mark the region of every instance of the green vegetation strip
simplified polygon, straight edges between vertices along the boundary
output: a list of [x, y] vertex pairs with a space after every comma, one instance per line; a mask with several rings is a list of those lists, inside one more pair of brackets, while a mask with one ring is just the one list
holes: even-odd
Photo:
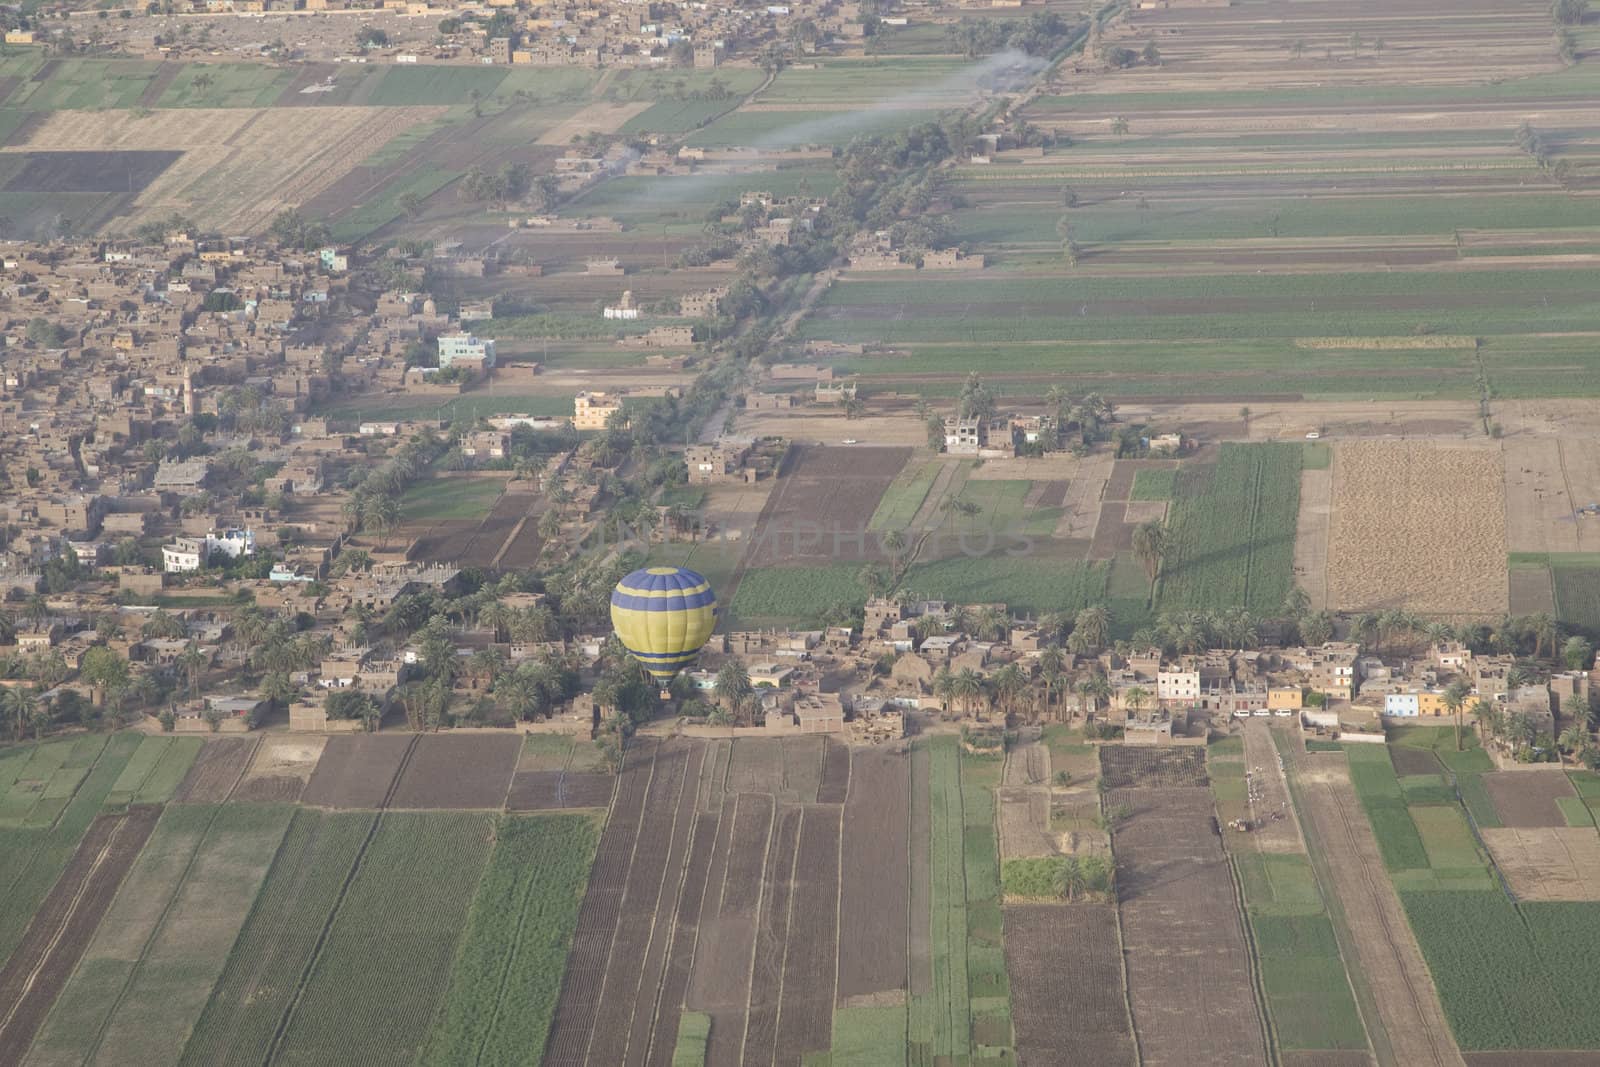
[[1130, 496], [1132, 500], [1157, 501], [1171, 500], [1175, 495], [1178, 472], [1176, 468], [1137, 469]]
[[[1456, 805], [1399, 810], [1411, 826], [1409, 834], [1399, 829], [1396, 817], [1372, 821], [1388, 863], [1385, 835], [1400, 841], [1399, 849], [1421, 849], [1424, 861], [1441, 864], [1424, 870], [1391, 867], [1391, 874], [1457, 1040], [1464, 1051], [1508, 1049], [1600, 1049], [1600, 1017], [1586, 1009], [1588, 991], [1600, 984], [1600, 916], [1592, 903], [1515, 902], [1505, 893], [1490, 861], [1467, 830], [1463, 807]], [[1456, 774], [1481, 775], [1488, 757], [1478, 748], [1454, 749], [1451, 728], [1415, 727], [1390, 732], [1392, 743], [1432, 749], [1447, 766], [1462, 768]], [[1368, 794], [1382, 801], [1376, 810], [1392, 812], [1399, 787], [1384, 748], [1357, 757], [1358, 746], [1348, 746], [1354, 781], [1371, 818], [1375, 808], [1367, 804]]]
[[544, 1046], [559, 991], [567, 953], [598, 840], [596, 820], [583, 815], [502, 816], [494, 850], [472, 906], [466, 936], [454, 966], [445, 1000], [421, 1061], [425, 1064], [507, 1063]]
[[[0, 907], [0, 958], [8, 957], [16, 947], [35, 911], [63, 870], [142, 738], [136, 733], [115, 734], [105, 745], [71, 800], [67, 802], [55, 823], [47, 828], [0, 828]], [[75, 742], [54, 742], [68, 747]]]
[[1297, 444], [1223, 444], [1215, 467], [1193, 466], [1182, 469], [1170, 520], [1171, 544], [1162, 566], [1159, 603], [1166, 610], [1210, 610], [1237, 605], [1262, 614], [1279, 611], [1292, 583], [1294, 543], [1298, 516], [1302, 448]]
[[267, 1057], [275, 1032], [291, 1002], [294, 990], [309, 962], [316, 943], [376, 816], [370, 812], [327, 812], [304, 808], [295, 813], [275, 860], [180, 1061], [184, 1067], [258, 1067]]
[[416, 1059], [428, 1037], [466, 921], [468, 910], [493, 841], [494, 817], [483, 813], [385, 812], [329, 929], [275, 1055], [289, 1062], [345, 1062], [398, 1063]]
[[680, 1015], [677, 1041], [674, 1049], [671, 1067], [704, 1067], [709, 1049], [709, 1036], [713, 1019], [706, 1013], [683, 1011]]

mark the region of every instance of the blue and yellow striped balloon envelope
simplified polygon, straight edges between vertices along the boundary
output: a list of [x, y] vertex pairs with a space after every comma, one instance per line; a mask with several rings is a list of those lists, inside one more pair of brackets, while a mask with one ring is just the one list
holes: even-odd
[[708, 580], [692, 570], [670, 566], [642, 568], [626, 576], [616, 585], [611, 598], [612, 626], [624, 646], [664, 688], [684, 666], [690, 663], [711, 634], [715, 624], [716, 598]]

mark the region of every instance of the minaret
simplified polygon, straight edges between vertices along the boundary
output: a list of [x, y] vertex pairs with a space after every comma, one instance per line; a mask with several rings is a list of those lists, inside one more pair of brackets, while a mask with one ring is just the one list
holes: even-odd
[[195, 416], [197, 408], [193, 381], [193, 370], [191, 365], [184, 363], [183, 368], [183, 397], [184, 411], [187, 416]]

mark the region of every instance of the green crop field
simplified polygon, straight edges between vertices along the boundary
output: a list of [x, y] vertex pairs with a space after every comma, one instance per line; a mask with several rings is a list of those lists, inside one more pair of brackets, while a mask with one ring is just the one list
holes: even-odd
[[141, 61], [66, 58], [55, 62], [43, 81], [24, 80], [7, 99], [7, 106], [38, 110], [98, 110], [112, 108], [131, 108], [137, 105], [153, 79], [160, 64]]
[[662, 100], [635, 116], [622, 126], [620, 132], [629, 135], [649, 133], [680, 133], [696, 129], [708, 124], [737, 105], [737, 99], [712, 100]]
[[743, 575], [729, 609], [742, 624], [757, 620], [764, 622], [786, 620], [799, 625], [814, 625], [820, 622], [832, 608], [842, 605], [861, 606], [868, 595], [859, 579], [860, 565], [834, 564], [830, 565], [750, 569]]
[[461, 477], [442, 475], [412, 485], [400, 499], [402, 519], [406, 521], [433, 519], [480, 519], [486, 515], [504, 490], [505, 482], [502, 478]]
[[[107, 740], [71, 799], [67, 801], [53, 825], [46, 827], [0, 828], [0, 921], [0, 957], [8, 957], [18, 944], [32, 916], [70, 860], [75, 849], [142, 739], [137, 733], [121, 733]], [[64, 756], [69, 757], [78, 742], [57, 742], [68, 747]]]
[[684, 143], [700, 147], [753, 146], [773, 148], [812, 145], [831, 146], [844, 145], [858, 137], [883, 135], [938, 119], [937, 110], [887, 110], [865, 111], [833, 110], [795, 110], [757, 111], [740, 109], [732, 112], [688, 136]]
[[706, 1013], [682, 1011], [680, 1015], [677, 1039], [670, 1067], [704, 1067], [709, 1049], [709, 1040], [712, 1018]]
[[959, 557], [911, 566], [904, 577], [902, 587], [927, 597], [947, 600], [960, 604], [1004, 602], [1013, 613], [1039, 615], [1052, 612], [1074, 613], [1104, 598], [1108, 568], [1102, 564], [1020, 557]]
[[1496, 889], [1481, 891], [1402, 891], [1401, 900], [1439, 991], [1447, 1018], [1462, 1050], [1515, 1049], [1600, 1049], [1600, 1016], [1587, 1009], [1587, 992], [1600, 983], [1600, 917], [1591, 903], [1513, 903]]
[[966, 102], [966, 88], [979, 68], [973, 61], [947, 57], [846, 60], [791, 67], [782, 71], [772, 86], [758, 97], [764, 103], [827, 105], [843, 107], [865, 104], [876, 104], [910, 94], [914, 88], [922, 99], [944, 94], [953, 105]]
[[400, 204], [400, 199], [409, 193], [423, 199], [432, 195], [459, 177], [462, 172], [426, 163], [387, 183], [379, 194], [366, 200], [353, 211], [339, 216], [330, 227], [331, 237], [340, 242], [357, 241], [401, 217], [404, 212]]
[[1421, 837], [1429, 865], [1434, 868], [1464, 868], [1483, 864], [1484, 859], [1466, 822], [1460, 806], [1452, 802], [1447, 806], [1410, 806], [1409, 814]]
[[[195, 1024], [201, 1016], [211, 992], [280, 844], [295, 809], [291, 805], [217, 805], [204, 836], [170, 898], [170, 905], [151, 934], [118, 996], [105, 1005], [110, 1009], [94, 1047], [127, 1063], [176, 1063]], [[93, 1036], [93, 1029], [78, 1031], [83, 1039]], [[163, 1025], [150, 1025], [157, 1018]]]
[[392, 66], [385, 69], [380, 80], [371, 91], [366, 103], [373, 106], [459, 105], [470, 103], [474, 89], [484, 98], [493, 95], [507, 75], [508, 68], [430, 65]]
[[1552, 555], [1550, 559], [1553, 584], [1556, 593], [1557, 613], [1560, 621], [1600, 635], [1600, 565], [1581, 556], [1572, 559], [1559, 555]]
[[507, 816], [500, 820], [494, 850], [472, 905], [464, 942], [457, 957], [440, 1013], [420, 1062], [427, 1064], [514, 1063], [544, 1046], [560, 986], [565, 959], [598, 840], [598, 827], [591, 817], [579, 815], [546, 815], [529, 817]]
[[189, 64], [183, 67], [161, 95], [157, 107], [199, 107], [216, 108], [239, 107], [271, 107], [295, 77], [293, 68], [250, 64], [224, 65]]
[[869, 523], [869, 529], [876, 531], [906, 530], [921, 507], [942, 466], [934, 462], [912, 462], [902, 469], [880, 499], [877, 507]]
[[1302, 448], [1293, 444], [1224, 444], [1213, 468], [1189, 466], [1181, 471], [1168, 522], [1171, 546], [1162, 564], [1159, 599], [1162, 609], [1214, 610], [1227, 606], [1241, 606], [1262, 614], [1279, 610], [1292, 584], [1293, 554], [1298, 512]]
[[1367, 1049], [1368, 1043], [1330, 921], [1319, 909], [1313, 914], [1284, 915], [1251, 911], [1250, 920], [1271, 1020], [1282, 1050]]
[[494, 817], [481, 813], [430, 813], [386, 812], [340, 905], [283, 1034], [277, 1055], [290, 1062], [346, 1062], [395, 1063], [414, 1060], [424, 1045], [446, 985], [475, 890], [493, 842]]
[[1007, 544], [1023, 538], [1049, 538], [1063, 514], [1060, 508], [1029, 506], [1026, 502], [1034, 483], [1026, 480], [978, 480], [968, 479], [955, 497], [957, 505], [977, 509], [969, 514], [953, 509], [940, 527], [940, 532], [967, 539], [962, 543], [983, 544], [990, 537]]
[[204, 743], [200, 738], [180, 738], [168, 736], [145, 736], [106, 798], [106, 805], [118, 807], [133, 803], [162, 803], [171, 798]]
[[933, 986], [929, 1013], [932, 1025], [930, 1034], [917, 1033], [915, 1004], [913, 1008], [912, 1041], [929, 1041], [934, 1055], [948, 1056], [967, 1049], [965, 1021], [970, 1014], [966, 957], [966, 921], [959, 777], [959, 752], [952, 738], [938, 738], [929, 742], [930, 760], [929, 784], [931, 809], [931, 943], [933, 967]]
[[1429, 865], [1428, 854], [1407, 807], [1387, 749], [1382, 746], [1346, 746], [1351, 779], [1370, 821], [1386, 867], [1390, 870], [1426, 869]]
[[243, 1067], [264, 1062], [341, 890], [376, 817], [371, 812], [323, 812], [303, 808], [295, 813], [278, 853], [182, 1056], [185, 1067]]
[[1160, 501], [1173, 499], [1176, 492], [1178, 473], [1177, 469], [1141, 469], [1136, 472], [1129, 499], [1144, 501]]

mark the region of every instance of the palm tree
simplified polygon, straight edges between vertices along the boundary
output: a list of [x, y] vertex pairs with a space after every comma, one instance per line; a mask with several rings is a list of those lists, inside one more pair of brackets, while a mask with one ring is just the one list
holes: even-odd
[[1133, 547], [1136, 556], [1145, 568], [1153, 591], [1154, 583], [1160, 571], [1168, 544], [1167, 532], [1158, 521], [1150, 521], [1139, 525], [1135, 530], [1133, 536]]
[[940, 700], [942, 710], [948, 710], [955, 693], [955, 677], [947, 664], [941, 666], [931, 679], [931, 686], [934, 696]]
[[1592, 740], [1589, 731], [1579, 722], [1574, 721], [1564, 730], [1560, 737], [1560, 744], [1562, 748], [1572, 753], [1574, 761], [1578, 763], [1591, 746]]
[[190, 689], [191, 699], [198, 699], [200, 678], [203, 672], [210, 663], [210, 658], [195, 641], [191, 641], [177, 658], [176, 664], [186, 675]]
[[1016, 663], [1010, 663], [996, 671], [991, 681], [1005, 714], [1009, 716], [1013, 712], [1016, 696], [1028, 686], [1028, 678]]
[[1130, 712], [1136, 715], [1142, 708], [1148, 698], [1148, 693], [1143, 687], [1135, 686], [1129, 688], [1124, 694], [1124, 701]]
[[1458, 679], [1447, 688], [1443, 698], [1444, 703], [1448, 711], [1455, 717], [1455, 735], [1456, 747], [1458, 751], [1462, 750], [1461, 728], [1462, 724], [1462, 710], [1467, 697], [1470, 693], [1470, 686], [1464, 681]]
[[1479, 698], [1472, 706], [1471, 713], [1481, 733], [1485, 739], [1493, 736], [1497, 713], [1495, 705], [1487, 699]]
[[1071, 856], [1061, 858], [1054, 873], [1055, 889], [1064, 900], [1071, 902], [1083, 891], [1086, 885], [1082, 868], [1078, 858]]
[[1554, 619], [1547, 613], [1542, 612], [1532, 616], [1527, 620], [1528, 628], [1534, 638], [1534, 657], [1544, 659], [1544, 650], [1548, 644], [1549, 656], [1554, 656], [1559, 638], [1559, 629]]
[[362, 526], [369, 528], [378, 536], [380, 548], [386, 546], [389, 538], [399, 521], [400, 511], [398, 503], [394, 497], [384, 494], [374, 494], [366, 499], [362, 507]]
[[951, 696], [961, 701], [963, 713], [970, 714], [972, 702], [982, 696], [984, 691], [982, 680], [971, 668], [962, 668], [955, 676], [951, 685]]
[[515, 612], [501, 601], [497, 599], [488, 602], [479, 614], [479, 620], [482, 625], [492, 628], [495, 641], [500, 642], [505, 640], [508, 635], [508, 629]]
[[1358, 616], [1352, 625], [1351, 631], [1360, 644], [1375, 644], [1379, 633], [1379, 618], [1376, 614], [1368, 612]]
[[1044, 649], [1039, 658], [1040, 675], [1043, 682], [1044, 703], [1046, 710], [1050, 706], [1053, 693], [1062, 680], [1065, 665], [1064, 658], [1060, 650], [1052, 646]]
[[998, 639], [1004, 636], [1010, 625], [1010, 617], [1002, 607], [989, 605], [979, 611], [973, 623], [976, 636]]
[[1109, 637], [1110, 614], [1104, 606], [1094, 605], [1079, 612], [1074, 620], [1073, 636], [1083, 635], [1082, 642], [1094, 651], [1106, 647]]
[[736, 659], [727, 661], [719, 670], [716, 677], [716, 689], [718, 700], [723, 703], [730, 713], [736, 712], [739, 704], [752, 693], [751, 681], [747, 670], [742, 662]]
[[13, 739], [21, 740], [25, 726], [31, 719], [38, 705], [37, 693], [33, 689], [22, 686], [13, 686], [3, 690], [4, 708], [13, 716]]

